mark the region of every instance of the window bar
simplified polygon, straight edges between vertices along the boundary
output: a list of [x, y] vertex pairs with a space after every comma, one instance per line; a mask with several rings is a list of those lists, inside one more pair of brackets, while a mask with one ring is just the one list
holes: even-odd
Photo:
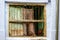
[[44, 22], [44, 20], [20, 20], [16, 21], [18, 20], [13, 21], [15, 20], [10, 21], [12, 20], [8, 21], [11, 23], [24, 23], [33, 22], [31, 23], [36, 22]]

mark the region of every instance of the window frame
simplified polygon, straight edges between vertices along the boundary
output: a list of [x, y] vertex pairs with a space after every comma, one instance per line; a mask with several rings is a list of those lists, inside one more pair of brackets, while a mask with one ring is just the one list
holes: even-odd
[[[34, 6], [39, 5], [40, 6], [44, 6], [44, 37], [42, 37], [42, 38], [46, 38], [47, 37], [46, 30], [46, 4], [36, 4], [38, 3], [34, 4], [35, 3], [32, 4], [28, 3], [30, 4], [26, 3], [26, 5], [30, 5]], [[7, 3], [6, 6], [7, 7], [6, 10], [8, 16], [7, 19], [8, 19], [7, 21], [8, 27], [7, 25], [6, 30], [7, 30], [9, 30], [9, 26], [8, 28], [9, 24], [9, 5], [24, 5], [24, 2], [23, 4], [21, 3], [22, 4], [18, 3], [13, 4], [15, 3]], [[9, 31], [7, 31], [7, 35], [6, 33], [7, 37], [9, 37]], [[41, 21], [42, 21], [42, 20], [41, 19]], [[39, 22], [39, 21], [38, 20], [38, 22]], [[29, 35], [29, 37], [30, 37], [30, 36]], [[39, 37], [41, 38], [40, 36]]]

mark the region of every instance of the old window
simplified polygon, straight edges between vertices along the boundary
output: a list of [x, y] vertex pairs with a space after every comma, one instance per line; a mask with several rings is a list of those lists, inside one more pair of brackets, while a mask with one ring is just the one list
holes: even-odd
[[30, 4], [31, 5], [27, 4], [29, 5], [23, 5], [25, 4], [19, 5], [20, 4], [16, 5], [9, 5], [9, 24], [8, 29], [9, 27], [8, 31], [9, 29], [9, 36], [12, 37], [22, 37], [26, 36], [31, 37], [29, 36], [36, 37], [42, 37], [40, 36], [45, 37], [46, 37], [46, 16], [45, 11], [46, 13], [45, 7], [45, 3], [44, 5], [32, 4], [34, 5]]

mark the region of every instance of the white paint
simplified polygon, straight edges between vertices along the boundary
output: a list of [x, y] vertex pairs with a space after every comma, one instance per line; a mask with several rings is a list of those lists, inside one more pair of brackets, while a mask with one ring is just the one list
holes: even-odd
[[[56, 26], [56, 0], [51, 0], [51, 3], [49, 3], [46, 5], [46, 9], [47, 21], [47, 40], [55, 40], [55, 36]], [[5, 8], [4, 3], [5, 5], [4, 0], [0, 0], [0, 40], [5, 40], [5, 29], [6, 25], [5, 27], [6, 21], [5, 23], [5, 18], [7, 14], [5, 12]], [[23, 0], [5, 0], [8, 1], [10, 1], [19, 2]], [[13, 38], [10, 40], [16, 40], [16, 38], [13, 39]], [[44, 2], [42, 1], [44, 0], [40, 0], [40, 2]], [[31, 3], [32, 1], [36, 2], [37, 1], [32, 0]], [[45, 2], [47, 1], [47, 0], [43, 1]], [[27, 1], [25, 0], [24, 0], [25, 2]], [[39, 2], [38, 0], [37, 2]], [[25, 38], [24, 40], [26, 40]], [[29, 1], [30, 1], [31, 0], [29, 0]], [[5, 15], [4, 16], [4, 14], [5, 14]], [[7, 19], [6, 20], [7, 22]], [[6, 34], [6, 36], [7, 36], [7, 35]], [[8, 39], [7, 38], [7, 40], [8, 40]], [[21, 40], [22, 40], [22, 39], [21, 38]], [[28, 40], [28, 39], [27, 38], [27, 40]]]
[[37, 39], [42, 39], [40, 40], [44, 39], [48, 39], [44, 37], [45, 38], [41, 37], [11, 37], [9, 38], [8, 36], [7, 40], [26, 40]]
[[5, 40], [5, 31], [4, 20], [4, 0], [0, 0], [0, 40]]
[[56, 34], [56, 0], [51, 0], [51, 3], [48, 3], [47, 8], [46, 6], [47, 10], [47, 37], [48, 39], [46, 40], [55, 40]]
[[35, 3], [40, 2], [48, 2], [48, 0], [7, 0], [5, 1], [12, 2], [37, 2]]

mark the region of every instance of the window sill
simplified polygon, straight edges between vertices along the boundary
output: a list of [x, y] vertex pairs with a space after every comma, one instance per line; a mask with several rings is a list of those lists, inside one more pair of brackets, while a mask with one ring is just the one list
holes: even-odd
[[42, 39], [46, 40], [48, 38], [46, 37], [8, 37], [7, 39], [15, 40], [13, 39], [17, 40], [15, 39], [19, 40], [22, 39], [20, 40], [31, 39]]

